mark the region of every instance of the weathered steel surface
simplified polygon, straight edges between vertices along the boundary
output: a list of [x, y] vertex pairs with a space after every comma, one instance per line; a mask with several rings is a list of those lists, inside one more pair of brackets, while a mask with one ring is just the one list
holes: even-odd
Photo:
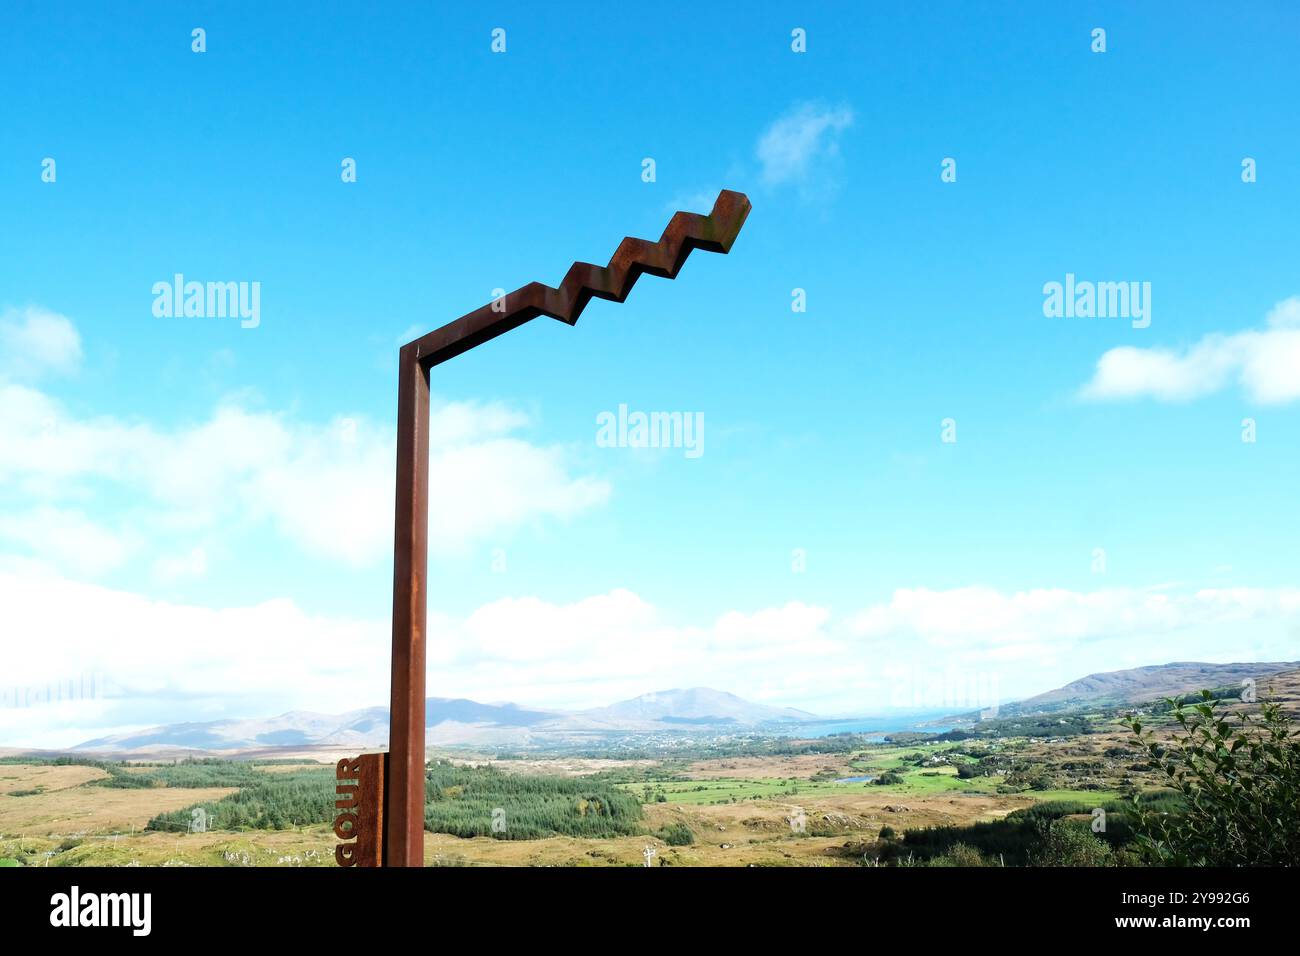
[[342, 841], [335, 848], [336, 862], [341, 866], [377, 867], [383, 865], [382, 838], [384, 816], [384, 775], [385, 754], [368, 754], [353, 758], [344, 758], [336, 765], [336, 809], [340, 811], [334, 822], [334, 834]]
[[388, 798], [389, 824], [384, 833], [385, 857], [389, 866], [422, 866], [425, 798], [425, 722], [429, 428], [429, 375], [408, 346], [400, 350], [395, 529]]
[[445, 361], [543, 314], [574, 325], [592, 297], [623, 302], [642, 273], [670, 279], [675, 278], [692, 249], [728, 254], [752, 206], [743, 194], [723, 189], [708, 216], [685, 212], [676, 212], [657, 243], [630, 237], [623, 239], [606, 267], [580, 262], [574, 263], [557, 289], [534, 281], [406, 345], [426, 368]]
[[383, 857], [385, 866], [423, 866], [426, 667], [429, 409], [429, 369], [544, 314], [573, 326], [593, 296], [622, 303], [642, 273], [674, 279], [693, 249], [728, 254], [752, 207], [744, 194], [722, 190], [709, 216], [677, 211], [657, 242], [628, 237], [623, 240], [606, 266], [576, 262], [556, 289], [535, 281], [403, 346], [400, 352], [395, 527], [390, 753], [387, 811], [383, 821]]

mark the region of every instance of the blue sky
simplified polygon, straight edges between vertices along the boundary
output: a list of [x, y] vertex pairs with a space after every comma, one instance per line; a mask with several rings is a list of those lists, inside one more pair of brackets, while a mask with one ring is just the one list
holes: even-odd
[[[574, 258], [603, 263], [625, 233], [655, 239], [677, 207], [704, 212], [723, 186], [749, 194], [754, 210], [729, 257], [695, 254], [674, 283], [645, 277], [624, 305], [594, 302], [575, 329], [544, 318], [435, 370], [435, 476], [451, 505], [434, 512], [431, 693], [567, 707], [696, 683], [828, 714], [922, 703], [917, 686], [981, 684], [1002, 697], [1036, 692], [1093, 671], [1172, 660], [1300, 658], [1294, 490], [1300, 470], [1300, 269], [1294, 230], [1300, 201], [1295, 6], [1261, 3], [1234, 17], [1202, 4], [1014, 4], [993, 13], [955, 2], [898, 9], [754, 3], [741, 12], [670, 4], [629, 14], [595, 3], [566, 14], [503, 2], [455, 12], [415, 3], [364, 18], [351, 6], [269, 9], [267, 4], [143, 5], [130, 18], [71, 5], [7, 4], [0, 31], [0, 589], [11, 609], [4, 640], [28, 648], [5, 683], [25, 689], [93, 670], [117, 690], [106, 700], [3, 711], [0, 741], [74, 743], [83, 730], [288, 709], [338, 710], [386, 700], [396, 346], [532, 279], [556, 284]], [[595, 416], [618, 408], [703, 414], [705, 454], [597, 446]], [[152, 287], [179, 272], [191, 280], [260, 282], [260, 320], [154, 317]], [[1043, 285], [1079, 280], [1151, 283], [1149, 328], [1122, 318], [1045, 318]], [[357, 182], [341, 181], [342, 159], [356, 159]], [[792, 312], [792, 289], [806, 290], [807, 312]], [[807, 52], [791, 50], [792, 29], [806, 30]]]

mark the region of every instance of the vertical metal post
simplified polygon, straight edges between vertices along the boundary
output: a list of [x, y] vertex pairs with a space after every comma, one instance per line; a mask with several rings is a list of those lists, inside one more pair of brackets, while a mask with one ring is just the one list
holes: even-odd
[[423, 867], [424, 856], [427, 569], [430, 394], [428, 369], [419, 358], [419, 349], [410, 344], [400, 350], [397, 446], [389, 775], [386, 785], [386, 811], [383, 821], [384, 862], [388, 866]]

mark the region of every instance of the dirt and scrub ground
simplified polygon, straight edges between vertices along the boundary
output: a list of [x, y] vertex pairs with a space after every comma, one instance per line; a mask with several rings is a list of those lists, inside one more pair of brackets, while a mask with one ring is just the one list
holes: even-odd
[[[858, 862], [861, 843], [873, 841], [885, 824], [900, 832], [915, 827], [989, 820], [1032, 802], [1031, 798], [971, 793], [888, 791], [862, 784], [809, 784], [808, 777], [827, 768], [826, 759], [774, 758], [757, 761], [703, 761], [690, 765], [690, 780], [669, 785], [682, 788], [727, 786], [726, 793], [747, 792], [756, 796], [713, 803], [664, 801], [645, 804], [644, 836], [586, 839], [561, 836], [537, 840], [465, 839], [443, 834], [426, 834], [426, 859], [430, 865], [556, 865], [560, 866], [645, 865], [646, 847], [652, 848], [651, 865], [739, 866], [752, 865], [844, 865]], [[142, 832], [145, 824], [157, 813], [218, 799], [236, 791], [228, 788], [162, 788], [118, 789], [93, 785], [107, 774], [90, 766], [0, 765], [0, 855], [32, 865], [81, 865], [332, 866], [335, 837], [327, 825], [276, 831], [181, 833]], [[630, 767], [615, 761], [566, 762], [552, 769], [547, 761], [509, 762], [516, 772], [588, 773]], [[673, 824], [685, 824], [696, 836], [692, 846], [671, 846], [657, 834]], [[786, 788], [791, 780], [803, 780], [806, 793], [761, 797], [763, 790]], [[266, 766], [263, 772], [282, 773], [286, 766]], [[654, 762], [637, 760], [633, 766], [642, 770]]]
[[[1040, 801], [1063, 800], [1099, 807], [1126, 788], [1158, 786], [1132, 736], [1112, 713], [1092, 715], [1086, 733], [866, 746], [849, 753], [717, 757], [709, 759], [627, 760], [566, 757], [495, 760], [487, 755], [441, 753], [437, 756], [465, 765], [490, 764], [510, 774], [593, 775], [634, 795], [645, 812], [641, 835], [598, 838], [552, 837], [528, 841], [426, 833], [426, 861], [431, 865], [644, 866], [649, 849], [651, 865], [739, 866], [754, 865], [857, 865], [869, 861], [883, 826], [897, 833], [934, 826], [960, 826], [999, 818]], [[334, 866], [335, 837], [329, 824], [290, 829], [186, 833], [141, 832], [154, 815], [220, 799], [236, 792], [232, 788], [106, 787], [95, 783], [109, 775], [99, 767], [0, 762], [0, 858], [32, 865]], [[1300, 711], [1300, 671], [1270, 678], [1257, 694], [1279, 700], [1292, 715]], [[292, 753], [296, 763], [259, 766], [267, 775], [330, 765], [335, 753]], [[1174, 733], [1167, 716], [1153, 713], [1145, 720], [1162, 739]], [[1226, 709], [1238, 711], [1256, 706], [1233, 701]]]

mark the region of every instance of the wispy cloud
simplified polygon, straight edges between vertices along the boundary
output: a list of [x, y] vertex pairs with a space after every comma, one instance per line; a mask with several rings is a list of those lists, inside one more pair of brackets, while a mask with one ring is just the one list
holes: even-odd
[[819, 186], [825, 189], [834, 173], [833, 164], [838, 157], [841, 134], [853, 124], [853, 111], [845, 105], [834, 107], [813, 103], [804, 103], [793, 108], [770, 125], [758, 139], [756, 154], [761, 166], [762, 181], [769, 186], [793, 183], [805, 188]]
[[[853, 110], [845, 104], [833, 107], [818, 103], [801, 103], [792, 107], [765, 128], [756, 143], [754, 158], [759, 166], [757, 175], [762, 184], [769, 187], [795, 188], [803, 199], [828, 199], [839, 190], [840, 156], [840, 140], [843, 132], [852, 126], [854, 118]], [[663, 208], [669, 211], [682, 210], [705, 213], [711, 210], [719, 191], [717, 186], [699, 189], [685, 189], [675, 193]], [[751, 161], [743, 161], [733, 165], [721, 179], [732, 188], [753, 178], [755, 174]]]
[[1263, 404], [1282, 404], [1300, 399], [1300, 295], [1279, 302], [1268, 314], [1263, 329], [1208, 335], [1186, 349], [1125, 347], [1110, 349], [1099, 358], [1093, 378], [1081, 389], [1080, 397], [1094, 401], [1133, 399], [1147, 397], [1166, 402], [1188, 401], [1221, 391], [1236, 381], [1251, 400]]
[[[1300, 589], [1170, 587], [1095, 590], [900, 589], [885, 601], [838, 618], [826, 607], [796, 601], [684, 622], [630, 590], [616, 589], [563, 603], [521, 596], [492, 601], [463, 617], [430, 612], [430, 693], [556, 707], [593, 706], [663, 688], [699, 684], [825, 714], [872, 711], [890, 707], [967, 709], [1046, 690], [1088, 673], [1179, 660], [1294, 659], [1300, 615]], [[11, 574], [0, 559], [0, 601], [13, 642], [4, 678], [16, 686], [38, 685], [94, 671], [111, 690], [104, 700], [0, 712], [0, 744], [70, 745], [93, 735], [85, 728], [270, 714], [293, 708], [336, 711], [386, 701], [388, 621], [314, 617], [286, 599], [224, 610], [174, 604], [19, 569]]]
[[74, 325], [67, 317], [40, 307], [29, 307], [23, 310], [9, 309], [0, 314], [0, 375], [26, 380], [40, 377], [47, 373], [67, 374], [78, 369], [82, 358], [81, 338]]
[[[359, 566], [383, 560], [392, 544], [394, 432], [389, 425], [362, 416], [337, 416], [328, 422], [303, 421], [289, 414], [250, 409], [236, 397], [219, 403], [207, 421], [170, 428], [106, 416], [80, 417], [41, 389], [0, 380], [0, 480], [10, 493], [10, 509], [0, 514], [0, 542], [58, 567], [92, 575], [115, 569], [137, 553], [155, 563], [154, 571], [163, 580], [206, 573], [209, 559], [195, 557], [193, 536], [263, 526], [273, 529], [308, 555]], [[435, 515], [429, 543], [435, 553], [452, 554], [485, 537], [509, 533], [514, 528], [540, 518], [566, 518], [604, 503], [610, 495], [609, 483], [590, 475], [574, 474], [566, 447], [533, 444], [518, 433], [532, 423], [529, 415], [499, 403], [452, 402], [435, 405], [431, 418], [431, 495], [434, 500], [458, 502], [454, 508]], [[69, 342], [80, 343], [72, 324], [42, 341], [63, 344], [64, 352], [37, 349], [28, 354], [65, 355]], [[148, 535], [113, 531], [124, 501], [133, 526]], [[81, 513], [93, 505], [95, 521]]]
[[19, 513], [0, 513], [0, 540], [22, 545], [33, 555], [79, 574], [97, 576], [120, 567], [140, 546], [139, 536], [128, 529], [114, 529], [90, 519], [78, 510], [41, 505]]

